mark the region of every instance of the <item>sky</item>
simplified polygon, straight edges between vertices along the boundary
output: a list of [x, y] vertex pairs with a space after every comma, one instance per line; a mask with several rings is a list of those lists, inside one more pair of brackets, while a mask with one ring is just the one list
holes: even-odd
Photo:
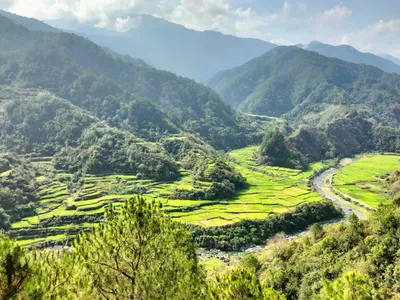
[[345, 44], [352, 45], [361, 51], [379, 54], [387, 53], [400, 58], [400, 0], [345, 0], [341, 1], [331, 0], [215, 0], [0, 0], [0, 8], [18, 14], [43, 20], [69, 19], [98, 28], [105, 28], [120, 31], [126, 31], [138, 25], [132, 14], [144, 13], [163, 18], [195, 30], [214, 30], [243, 37], [253, 37], [284, 45], [301, 43], [305, 44], [315, 40], [334, 45]]

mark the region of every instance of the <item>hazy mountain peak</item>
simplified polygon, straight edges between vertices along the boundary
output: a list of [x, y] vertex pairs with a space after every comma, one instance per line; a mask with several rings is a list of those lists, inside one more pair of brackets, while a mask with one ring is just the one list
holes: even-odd
[[128, 18], [132, 28], [128, 30], [113, 31], [109, 29], [102, 29], [63, 20], [50, 22], [53, 26], [71, 30], [88, 38], [98, 44], [119, 53], [143, 60], [157, 68], [173, 72], [177, 74], [204, 82], [218, 72], [227, 69], [240, 65], [253, 58], [261, 55], [277, 45], [257, 39], [241, 38], [212, 31], [196, 31], [160, 18], [143, 14], [129, 14]]
[[317, 41], [314, 41], [309, 43], [305, 49], [316, 52], [325, 56], [338, 58], [347, 61], [360, 64], [364, 64], [371, 65], [377, 67], [386, 72], [393, 73], [400, 73], [400, 66], [395, 64], [390, 60], [384, 58], [370, 53], [364, 53], [359, 51], [355, 48], [349, 45], [343, 45], [335, 46], [327, 44], [322, 43]]
[[312, 41], [307, 45], [311, 47], [313, 46], [317, 46], [324, 45], [322, 42], [318, 41], [314, 40], [316, 41]]
[[2, 10], [0, 10], [0, 15], [1, 15], [11, 20], [17, 24], [21, 25], [28, 29], [32, 31], [57, 32], [59, 32], [59, 30], [43, 22], [33, 18], [29, 18], [21, 16]]
[[400, 66], [400, 59], [397, 58], [391, 55], [387, 54], [381, 54], [379, 55], [385, 59], [389, 60], [394, 63]]

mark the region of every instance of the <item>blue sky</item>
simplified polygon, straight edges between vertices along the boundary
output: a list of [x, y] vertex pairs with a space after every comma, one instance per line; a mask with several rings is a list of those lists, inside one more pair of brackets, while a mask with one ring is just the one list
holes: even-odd
[[317, 40], [331, 44], [349, 44], [364, 52], [387, 53], [400, 57], [400, 0], [348, 0], [344, 1], [328, 0], [207, 0], [30, 0], [0, 0], [0, 8], [19, 14], [44, 20], [65, 18], [74, 20], [100, 28], [106, 28], [121, 31], [127, 30], [138, 24], [130, 14], [135, 13], [146, 13], [160, 17], [196, 30], [215, 30], [244, 37], [254, 37], [280, 44], [289, 44], [306, 43]]

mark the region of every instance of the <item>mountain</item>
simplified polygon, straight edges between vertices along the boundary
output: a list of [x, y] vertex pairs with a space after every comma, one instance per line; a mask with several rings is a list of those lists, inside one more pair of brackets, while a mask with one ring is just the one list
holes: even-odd
[[393, 72], [400, 73], [400, 65], [396, 64], [390, 59], [385, 58], [369, 53], [363, 53], [357, 50], [353, 47], [348, 45], [344, 45], [334, 46], [322, 43], [317, 41], [314, 41], [303, 47], [303, 49], [316, 52], [320, 54], [328, 57], [332, 57], [344, 60], [350, 62], [354, 63], [371, 65], [377, 67], [386, 72], [393, 73]]
[[292, 47], [278, 47], [259, 57], [254, 59], [239, 67], [219, 73], [210, 80], [209, 85], [223, 97], [226, 102], [244, 112], [276, 116], [284, 116], [296, 124], [304, 123], [329, 122], [329, 118], [334, 118], [337, 113], [345, 115], [354, 108], [367, 117], [373, 117], [378, 123], [396, 125], [400, 122], [399, 106], [400, 92], [400, 75], [385, 73], [378, 68], [362, 64], [356, 64], [333, 58], [329, 58], [314, 52]]
[[125, 32], [118, 32], [102, 29], [98, 29], [63, 20], [48, 22], [53, 26], [73, 31], [86, 37], [98, 44], [109, 48], [119, 53], [142, 59], [154, 67], [172, 72], [198, 81], [204, 82], [217, 72], [237, 66], [272, 49], [275, 45], [261, 40], [237, 37], [213, 31], [197, 31], [186, 28], [184, 26], [172, 23], [165, 20], [147, 15], [132, 15], [131, 19], [135, 20], [137, 26]]
[[230, 148], [239, 146], [243, 143], [249, 142], [247, 133], [253, 130], [246, 125], [247, 119], [234, 111], [211, 89], [188, 79], [150, 67], [141, 61], [128, 62], [114, 57], [101, 47], [82, 37], [72, 34], [61, 32], [57, 33], [31, 31], [7, 18], [0, 16], [0, 37], [0, 52], [4, 46], [7, 53], [0, 53], [0, 84], [30, 88], [38, 88], [49, 91], [117, 127], [132, 131], [138, 136], [153, 140], [158, 139], [166, 133], [173, 134], [182, 131], [196, 132], [218, 148]]
[[11, 20], [17, 24], [21, 25], [27, 28], [32, 31], [55, 32], [59, 32], [61, 30], [56, 29], [45, 23], [33, 18], [28, 18], [4, 11], [5, 10], [0, 10], [0, 15], [1, 15]]
[[400, 59], [397, 58], [391, 55], [387, 54], [381, 54], [383, 55], [379, 55], [382, 57], [388, 60], [389, 60], [395, 64], [399, 65], [400, 67]]

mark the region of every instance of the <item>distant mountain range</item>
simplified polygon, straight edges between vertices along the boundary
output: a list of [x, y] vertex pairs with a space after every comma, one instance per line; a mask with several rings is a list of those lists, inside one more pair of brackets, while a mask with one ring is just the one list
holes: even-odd
[[380, 56], [388, 60], [389, 60], [394, 63], [400, 66], [400, 60], [393, 56], [388, 54], [381, 54]]
[[298, 45], [303, 49], [316, 52], [325, 56], [338, 58], [346, 61], [354, 63], [371, 65], [377, 67], [386, 72], [393, 73], [393, 72], [400, 73], [400, 61], [393, 57], [385, 54], [385, 57], [378, 56], [370, 53], [363, 53], [359, 51], [353, 47], [348, 45], [344, 45], [334, 46], [315, 41], [307, 45]]
[[[205, 82], [219, 71], [231, 69], [267, 52], [278, 45], [255, 39], [241, 38], [212, 31], [201, 31], [192, 30], [180, 25], [147, 15], [132, 15], [131, 17], [136, 20], [136, 27], [125, 32], [117, 32], [113, 30], [99, 29], [79, 23], [73, 20], [64, 19], [48, 21], [49, 25], [36, 19], [26, 18], [0, 10], [0, 14], [31, 30], [40, 31], [57, 32], [59, 28], [65, 31], [79, 34], [84, 36], [107, 49], [114, 56], [118, 56], [122, 59], [130, 60], [131, 58], [140, 59], [157, 68], [173, 72], [179, 75], [191, 78], [201, 82]], [[375, 66], [386, 72], [393, 72], [400, 73], [400, 60], [388, 54], [383, 54], [379, 56], [369, 53], [363, 53], [352, 47], [347, 45], [334, 46], [315, 41], [307, 45], [301, 44], [295, 45], [305, 50], [314, 51], [325, 56], [338, 58], [350, 62]]]
[[174, 23], [147, 15], [133, 15], [132, 18], [136, 18], [138, 26], [125, 32], [118, 32], [102, 29], [98, 29], [63, 20], [48, 22], [53, 26], [73, 31], [86, 37], [98, 44], [109, 48], [119, 53], [142, 59], [154, 67], [172, 72], [202, 82], [206, 81], [217, 72], [237, 66], [272, 49], [276, 45], [257, 39], [241, 38], [212, 31], [196, 31]]

